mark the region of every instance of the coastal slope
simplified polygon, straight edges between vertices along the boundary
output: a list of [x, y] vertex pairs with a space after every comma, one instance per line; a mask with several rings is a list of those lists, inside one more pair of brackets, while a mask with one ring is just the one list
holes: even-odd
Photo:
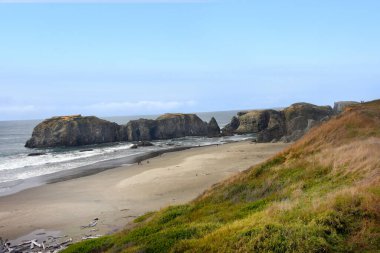
[[268, 160], [216, 185], [188, 204], [169, 207], [154, 213], [149, 213], [135, 220], [136, 226], [113, 235], [72, 245], [64, 252], [364, 252], [378, 252], [380, 245], [380, 159], [380, 100], [361, 104], [346, 108], [344, 113], [309, 131], [304, 137], [284, 151]]

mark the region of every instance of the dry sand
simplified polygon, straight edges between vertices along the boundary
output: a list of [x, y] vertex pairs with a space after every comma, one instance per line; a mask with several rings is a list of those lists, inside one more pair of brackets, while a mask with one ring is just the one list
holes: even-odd
[[[14, 239], [40, 229], [59, 231], [77, 240], [86, 234], [99, 234], [103, 235], [120, 229], [137, 217], [149, 211], [158, 210], [169, 205], [185, 203], [193, 199], [214, 184], [228, 177], [264, 160], [285, 148], [288, 144], [257, 144], [247, 141], [216, 146], [202, 147], [171, 153], [167, 153], [144, 162], [140, 165], [124, 166], [106, 171], [93, 175], [41, 186], [0, 198], [0, 237]], [[88, 229], [81, 229], [82, 225], [88, 224], [95, 218], [100, 218], [97, 227], [98, 231], [92, 232]]]

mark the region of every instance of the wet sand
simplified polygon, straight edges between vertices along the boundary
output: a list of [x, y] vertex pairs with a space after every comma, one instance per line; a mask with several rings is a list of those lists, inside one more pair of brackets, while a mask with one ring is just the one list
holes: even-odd
[[[85, 235], [94, 234], [102, 235], [119, 230], [137, 217], [149, 211], [158, 210], [169, 205], [185, 203], [193, 199], [216, 183], [265, 160], [285, 148], [288, 144], [278, 143], [257, 144], [248, 141], [214, 146], [202, 147], [169, 153], [144, 161], [139, 165], [123, 166], [105, 171], [92, 175], [44, 185], [7, 196], [0, 197], [0, 237], [11, 239], [15, 239], [37, 230], [60, 231], [62, 235], [68, 235], [76, 241]], [[95, 218], [99, 219], [96, 227], [83, 229], [80, 227], [90, 223]]]

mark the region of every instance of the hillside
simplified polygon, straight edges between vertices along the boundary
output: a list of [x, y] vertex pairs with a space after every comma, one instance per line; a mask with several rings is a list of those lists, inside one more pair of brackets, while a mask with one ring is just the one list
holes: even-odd
[[177, 206], [172, 206], [155, 213], [149, 213], [137, 219], [135, 227], [113, 235], [72, 245], [64, 252], [295, 252], [378, 252], [380, 246], [380, 100], [350, 107], [341, 115], [313, 129], [291, 147], [262, 164], [252, 167], [237, 176], [217, 185], [189, 204]]

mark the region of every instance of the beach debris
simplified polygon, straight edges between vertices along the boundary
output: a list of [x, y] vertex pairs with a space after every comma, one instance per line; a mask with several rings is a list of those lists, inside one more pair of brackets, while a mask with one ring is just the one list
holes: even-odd
[[[56, 243], [46, 247], [46, 249], [51, 249], [53, 253], [57, 253], [65, 249], [70, 245], [72, 244], [73, 240], [74, 239], [70, 238], [65, 241], [58, 243]], [[49, 250], [48, 252], [50, 252]]]
[[0, 253], [13, 252], [11, 251], [15, 250], [10, 247], [10, 244], [6, 238], [5, 241], [1, 238], [3, 237], [0, 237]]
[[89, 228], [94, 227], [97, 225], [99, 219], [97, 218], [95, 218], [92, 222], [87, 225], [83, 226], [81, 226], [81, 229]]
[[69, 237], [67, 235], [59, 236], [53, 236], [49, 235], [48, 238], [49, 239], [51, 240], [52, 238], [54, 240]]
[[[37, 239], [27, 240], [23, 241], [17, 245], [12, 245], [11, 247], [11, 243], [7, 240], [3, 241], [1, 237], [0, 239], [0, 253], [23, 252], [37, 253], [38, 252], [44, 253], [59, 252], [66, 248], [71, 244], [72, 244], [73, 240], [72, 238], [68, 238], [68, 239], [62, 242], [58, 241], [52, 237], [48, 239], [50, 242], [43, 241], [39, 244]], [[62, 238], [64, 237], [60, 237], [58, 238]]]
[[82, 242], [84, 240], [95, 239], [99, 238], [103, 235], [86, 235], [82, 237]]
[[38, 243], [37, 244], [37, 240], [31, 240], [30, 243], [30, 249], [33, 249], [35, 245], [36, 246], [40, 248], [42, 247], [42, 245]]
[[6, 242], [8, 241], [6, 239], [4, 243], [1, 237], [0, 239], [0, 243], [1, 243], [0, 247], [0, 251], [1, 253], [5, 252], [3, 253], [7, 252], [9, 253], [14, 251], [14, 249], [10, 247], [10, 243]]

